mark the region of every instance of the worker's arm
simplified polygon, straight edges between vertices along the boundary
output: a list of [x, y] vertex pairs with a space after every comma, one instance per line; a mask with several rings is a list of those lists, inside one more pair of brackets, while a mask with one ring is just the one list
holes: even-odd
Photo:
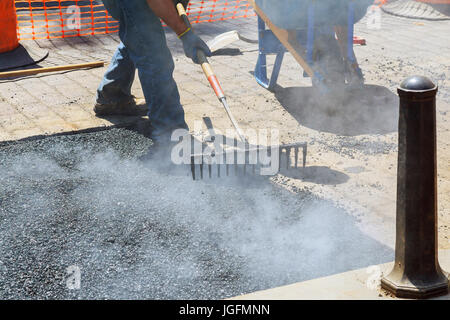
[[187, 30], [187, 26], [184, 23], [180, 16], [179, 16], [172, 0], [147, 0], [148, 4], [154, 13], [160, 18], [178, 35], [182, 34]]

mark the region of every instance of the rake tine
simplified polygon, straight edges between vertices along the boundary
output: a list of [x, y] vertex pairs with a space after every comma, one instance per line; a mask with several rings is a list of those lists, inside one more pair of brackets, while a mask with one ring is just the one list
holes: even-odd
[[306, 143], [303, 147], [303, 168], [307, 167], [306, 166], [306, 161], [307, 151], [307, 147]]
[[229, 171], [229, 164], [228, 162], [229, 158], [228, 153], [229, 155], [229, 151], [226, 151], [224, 155], [225, 157], [225, 162], [226, 176], [229, 176], [230, 172]]
[[287, 147], [286, 150], [286, 169], [289, 169], [290, 167], [290, 161], [291, 147]]
[[252, 173], [255, 174], [256, 170], [256, 165], [258, 162], [259, 154], [259, 150], [257, 147], [256, 152], [256, 159], [254, 164], [252, 164]]
[[246, 175], [246, 171], [247, 157], [247, 152], [245, 149], [244, 154], [244, 158], [243, 171], [244, 175]]
[[279, 149], [279, 168], [281, 168], [282, 162], [282, 157], [283, 149], [281, 146]]
[[[267, 154], [269, 158], [272, 162], [272, 150], [270, 146], [269, 146], [267, 150]], [[260, 155], [259, 152], [258, 150], [258, 152], [258, 159]], [[261, 166], [259, 166], [259, 169], [261, 169]], [[272, 163], [271, 164], [272, 166]]]
[[203, 154], [202, 154], [200, 166], [200, 177], [202, 181], [203, 179]]
[[218, 174], [220, 178], [221, 172], [221, 168], [223, 168], [223, 164], [226, 163], [226, 154], [227, 153], [223, 152], [221, 154], [221, 160], [219, 160], [218, 169]]
[[191, 172], [194, 182], [196, 178], [195, 171], [195, 157], [193, 156], [191, 156]]
[[237, 150], [238, 142], [236, 138], [234, 140], [234, 148], [235, 146], [234, 153], [234, 167], [235, 175], [236, 177], [238, 173], [237, 172], [238, 162], [237, 164], [238, 160], [238, 154]]

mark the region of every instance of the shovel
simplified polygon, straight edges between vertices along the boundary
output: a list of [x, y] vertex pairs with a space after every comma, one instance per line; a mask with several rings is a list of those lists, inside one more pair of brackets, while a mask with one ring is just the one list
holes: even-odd
[[226, 32], [221, 34], [217, 36], [213, 39], [208, 42], [207, 43], [212, 53], [213, 53], [235, 42], [240, 40], [249, 43], [257, 44], [259, 40], [253, 40], [242, 36], [237, 30], [233, 30], [233, 31]]

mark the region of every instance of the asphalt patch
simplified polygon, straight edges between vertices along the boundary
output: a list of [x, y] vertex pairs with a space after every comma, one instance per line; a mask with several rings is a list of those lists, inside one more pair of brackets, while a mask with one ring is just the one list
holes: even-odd
[[215, 181], [193, 181], [187, 172], [161, 171], [155, 163], [140, 160], [152, 149], [152, 141], [136, 132], [125, 129], [114, 129], [93, 133], [52, 137], [34, 141], [25, 141], [0, 147], [0, 291], [0, 299], [220, 299], [390, 261], [393, 257], [392, 250], [361, 233], [352, 216], [307, 192], [291, 193], [274, 185], [269, 179], [259, 178], [252, 181], [232, 178]]

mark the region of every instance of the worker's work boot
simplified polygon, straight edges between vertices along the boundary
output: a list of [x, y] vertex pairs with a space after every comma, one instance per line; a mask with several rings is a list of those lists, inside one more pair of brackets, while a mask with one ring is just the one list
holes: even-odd
[[145, 116], [148, 111], [147, 104], [137, 104], [134, 98], [128, 101], [114, 104], [103, 104], [97, 102], [94, 108], [94, 113], [95, 111], [96, 116], [111, 116], [115, 115], [130, 116]]

